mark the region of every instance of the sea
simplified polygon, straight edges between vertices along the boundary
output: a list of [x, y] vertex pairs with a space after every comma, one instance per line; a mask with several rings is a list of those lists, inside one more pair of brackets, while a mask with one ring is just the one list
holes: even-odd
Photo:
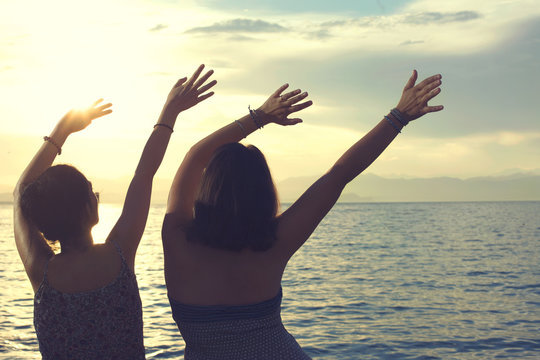
[[[307, 242], [290, 261], [283, 278], [282, 318], [285, 326], [313, 359], [540, 359], [540, 202], [445, 202], [441, 203], [342, 203], [335, 206]], [[33, 311], [33, 294], [15, 247], [12, 231], [12, 205], [0, 203], [0, 359], [40, 359], [32, 321]], [[172, 318], [164, 284], [160, 228], [165, 208], [153, 205], [137, 257], [136, 270], [143, 305], [146, 354], [148, 359], [183, 359], [184, 343]], [[95, 241], [104, 240], [120, 213], [121, 205], [100, 204], [100, 222], [93, 230]]]

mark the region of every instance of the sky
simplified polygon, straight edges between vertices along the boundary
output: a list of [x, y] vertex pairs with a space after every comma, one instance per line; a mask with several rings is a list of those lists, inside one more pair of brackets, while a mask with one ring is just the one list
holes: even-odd
[[101, 97], [113, 103], [113, 114], [95, 121], [89, 128], [68, 138], [58, 162], [74, 164], [91, 179], [129, 179], [169, 91], [178, 78], [191, 74], [201, 62], [215, 71], [215, 96], [180, 115], [167, 154], [157, 177], [170, 180], [188, 148], [208, 133], [246, 114], [248, 105], [258, 107], [283, 82], [308, 92], [315, 105], [299, 114], [304, 123], [291, 127], [267, 126], [243, 142], [255, 144], [265, 153], [276, 180], [323, 174], [348, 147], [372, 128], [398, 102], [403, 87], [414, 68], [418, 70], [420, 79], [440, 72], [443, 77], [442, 92], [430, 104], [446, 106], [442, 112], [427, 115], [411, 123], [367, 172], [387, 177], [475, 177], [522, 171], [537, 171], [540, 167], [540, 119], [538, 107], [540, 84], [540, 7], [537, 0], [440, 0], [244, 1], [188, 0], [80, 1], [62, 0], [38, 1], [0, 0], [0, 164], [0, 192], [12, 188], [20, 174], [60, 117], [71, 108], [86, 105]]

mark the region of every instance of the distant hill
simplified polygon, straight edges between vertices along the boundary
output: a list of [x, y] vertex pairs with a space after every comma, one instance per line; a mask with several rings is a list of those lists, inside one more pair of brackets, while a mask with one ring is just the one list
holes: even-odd
[[[449, 177], [427, 178], [386, 178], [371, 174], [362, 174], [345, 187], [339, 202], [419, 202], [442, 201], [540, 201], [540, 175], [530, 174], [511, 174], [498, 176], [461, 179]], [[93, 179], [94, 190], [100, 192], [101, 202], [108, 203], [123, 203], [130, 178], [114, 180]], [[286, 179], [276, 184], [281, 202], [291, 202], [296, 200], [318, 177], [295, 177]], [[168, 179], [154, 179], [152, 202], [156, 204], [166, 203], [168, 191], [172, 180]], [[0, 202], [12, 202], [12, 192], [5, 192], [8, 188], [0, 187]]]
[[[484, 177], [470, 178], [464, 180], [450, 177], [430, 178], [402, 179], [398, 178], [394, 179], [385, 178], [370, 174], [363, 174], [347, 185], [339, 201], [348, 202], [408, 202], [431, 201], [527, 201], [540, 200], [540, 175], [522, 175], [518, 174], [496, 177]], [[284, 202], [293, 201], [315, 181], [317, 177], [300, 177], [287, 179], [277, 184], [280, 194], [280, 199]]]

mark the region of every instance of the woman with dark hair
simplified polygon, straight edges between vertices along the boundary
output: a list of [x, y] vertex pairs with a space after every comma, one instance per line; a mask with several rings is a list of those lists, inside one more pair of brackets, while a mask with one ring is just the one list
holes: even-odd
[[[161, 114], [147, 142], [128, 190], [120, 217], [103, 244], [95, 244], [90, 230], [98, 221], [98, 203], [90, 182], [74, 167], [67, 165], [51, 166], [69, 135], [85, 128], [95, 119], [111, 113], [111, 104], [99, 105], [101, 99], [85, 110], [68, 112], [60, 121], [24, 171], [14, 191], [14, 233], [18, 251], [35, 293], [34, 306], [34, 325], [43, 359], [144, 359], [142, 308], [134, 268], [136, 252], [144, 230], [149, 209], [153, 178], [162, 160], [179, 113], [210, 97], [214, 92], [206, 93], [216, 82], [204, 84], [212, 72], [207, 73], [199, 79], [203, 66], [189, 79], [180, 79], [170, 92]], [[60, 244], [60, 252], [55, 254], [48, 242]]]
[[335, 203], [344, 187], [372, 163], [385, 149], [407, 123], [427, 113], [442, 110], [442, 106], [428, 106], [427, 102], [440, 92], [441, 75], [434, 75], [415, 85], [418, 73], [414, 71], [404, 89], [398, 105], [367, 134], [342, 155], [331, 169], [318, 180], [293, 204], [281, 214], [277, 215], [277, 198], [266, 162], [257, 148], [236, 143], [265, 124], [293, 125], [302, 121], [288, 116], [311, 105], [311, 101], [298, 103], [307, 97], [307, 93], [296, 90], [283, 94], [288, 85], [282, 86], [258, 109], [213, 133], [193, 146], [180, 166], [171, 187], [162, 233], [164, 250], [165, 275], [173, 316], [186, 343], [185, 359], [305, 359], [309, 358], [283, 326], [280, 315], [281, 279], [288, 261], [308, 238]]

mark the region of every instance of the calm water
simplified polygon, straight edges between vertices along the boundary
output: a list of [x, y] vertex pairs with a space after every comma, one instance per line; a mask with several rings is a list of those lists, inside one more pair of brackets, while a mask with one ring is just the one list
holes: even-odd
[[[347, 204], [337, 205], [290, 263], [284, 276], [282, 316], [286, 327], [311, 356], [318, 359], [540, 359], [540, 202], [501, 203], [437, 203]], [[11, 205], [0, 205], [0, 321], [0, 358], [18, 359], [39, 358], [32, 322], [32, 292], [15, 249], [12, 233]], [[184, 344], [172, 319], [163, 283], [160, 228], [164, 207], [153, 207], [139, 252], [136, 268], [144, 308], [145, 342], [148, 359], [182, 358]], [[103, 239], [119, 215], [120, 207], [103, 203], [100, 208], [101, 222], [94, 230], [95, 239]]]

